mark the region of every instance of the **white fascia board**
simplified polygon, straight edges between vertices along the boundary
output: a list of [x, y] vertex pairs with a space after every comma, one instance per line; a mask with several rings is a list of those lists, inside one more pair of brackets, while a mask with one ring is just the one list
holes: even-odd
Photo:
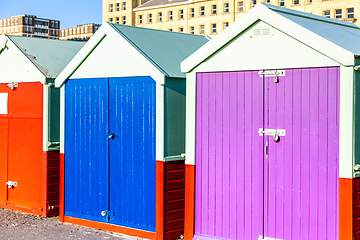
[[[31, 72], [32, 76], [35, 76], [35, 79], [43, 84], [45, 84], [47, 79], [46, 75], [44, 75], [34, 63], [27, 57], [25, 53], [16, 46], [11, 40], [11, 39], [6, 37], [8, 40], [6, 44], [6, 45], [8, 48], [16, 57], [20, 59], [20, 61], [24, 64], [23, 67], [27, 69], [28, 69], [29, 72]], [[29, 82], [29, 80], [28, 79], [24, 79], [24, 82]]]
[[211, 55], [242, 32], [259, 19], [256, 13], [256, 9], [254, 8], [249, 11], [242, 17], [213, 38], [207, 43], [205, 44], [183, 61], [181, 63], [181, 72], [189, 72]]
[[44, 152], [48, 151], [49, 133], [49, 92], [48, 85], [44, 84], [43, 87], [43, 150]]
[[96, 32], [93, 37], [89, 39], [89, 40], [80, 50], [75, 56], [67, 65], [55, 80], [55, 87], [60, 87], [64, 84], [66, 80], [70, 78], [71, 76], [76, 70], [86, 59], [91, 53], [100, 43], [107, 35], [106, 32], [109, 31], [113, 31], [111, 27], [106, 23], [104, 23]]
[[186, 74], [186, 117], [185, 140], [185, 151], [186, 155], [185, 164], [188, 165], [195, 165], [196, 161], [195, 157], [196, 155], [196, 74], [194, 71]]
[[305, 28], [278, 14], [275, 13], [271, 10], [262, 5], [259, 9], [260, 14], [261, 14], [259, 19], [269, 24], [293, 38], [299, 41], [322, 54], [345, 66], [354, 66], [354, 54], [337, 45]]
[[181, 72], [189, 72], [234, 38], [239, 35], [257, 21], [263, 21], [299, 41], [345, 66], [349, 66], [354, 65], [354, 54], [323, 38], [286, 18], [267, 8], [266, 6], [260, 4], [249, 11], [242, 17], [232, 24], [226, 29], [188, 57], [181, 64]]
[[354, 143], [353, 139], [354, 127], [354, 114], [353, 110], [354, 104], [354, 72], [353, 67], [340, 66], [340, 90], [339, 131], [339, 178], [353, 178], [354, 150]]
[[64, 86], [60, 88], [60, 153], [64, 154], [65, 152], [65, 131], [65, 88]]

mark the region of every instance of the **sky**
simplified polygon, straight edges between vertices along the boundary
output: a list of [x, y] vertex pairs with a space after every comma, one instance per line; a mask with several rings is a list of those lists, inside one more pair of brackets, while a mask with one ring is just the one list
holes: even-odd
[[0, 0], [0, 19], [12, 16], [27, 14], [36, 16], [39, 18], [51, 19], [56, 20], [60, 20], [60, 29], [64, 29], [77, 26], [78, 25], [90, 23], [95, 23], [102, 24], [102, 0]]

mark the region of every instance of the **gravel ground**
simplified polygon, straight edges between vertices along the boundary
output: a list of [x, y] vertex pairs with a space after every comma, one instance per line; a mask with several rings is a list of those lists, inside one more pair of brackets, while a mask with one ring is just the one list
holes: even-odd
[[139, 239], [105, 231], [64, 223], [60, 223], [57, 217], [46, 218], [12, 211], [3, 209], [0, 208], [0, 240], [17, 240], [21, 239], [32, 240], [71, 240], [75, 239], [78, 240], [82, 239], [91, 240], [99, 240], [103, 239], [110, 240], [114, 239], [119, 240], [126, 240], [124, 239], [134, 240]]

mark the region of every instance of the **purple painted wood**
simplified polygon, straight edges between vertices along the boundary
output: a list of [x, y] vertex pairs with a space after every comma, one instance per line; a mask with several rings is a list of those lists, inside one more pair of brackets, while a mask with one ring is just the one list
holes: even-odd
[[[221, 73], [202, 73], [197, 75], [196, 150], [195, 239], [258, 239], [259, 235], [269, 238], [294, 240], [301, 239], [338, 239], [338, 231], [339, 157], [338, 141], [339, 131], [339, 68], [286, 69], [286, 76], [279, 79], [279, 83], [274, 83], [272, 77], [259, 77], [257, 71]], [[271, 135], [262, 137], [257, 132], [259, 128], [286, 129], [286, 136], [280, 138], [280, 142], [274, 142]], [[269, 157], [266, 158], [263, 149], [267, 141]]]
[[265, 78], [265, 97], [268, 101], [265, 105], [265, 124], [266, 128], [286, 130], [286, 136], [280, 138], [280, 142], [275, 142], [269, 136], [269, 157], [265, 163], [265, 190], [265, 237], [277, 239], [338, 239], [338, 218], [339, 170], [338, 163], [339, 151], [338, 147], [339, 91], [339, 68], [315, 68], [313, 69], [304, 69], [286, 70], [286, 77], [280, 77], [279, 83], [274, 83], [272, 78]]
[[251, 72], [229, 73], [211, 73], [197, 74], [197, 118], [196, 129], [197, 134], [196, 145], [196, 183], [195, 206], [195, 239], [215, 238], [232, 239], [257, 239], [263, 232], [263, 138], [259, 137], [258, 130], [263, 125], [263, 82], [256, 71]]

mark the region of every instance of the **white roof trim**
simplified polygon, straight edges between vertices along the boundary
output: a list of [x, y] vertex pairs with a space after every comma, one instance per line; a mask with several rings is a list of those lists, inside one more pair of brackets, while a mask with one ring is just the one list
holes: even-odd
[[104, 23], [88, 42], [87, 42], [75, 56], [68, 64], [58, 76], [55, 80], [55, 85], [56, 87], [60, 87], [64, 84], [66, 80], [70, 78], [72, 75], [80, 66], [87, 58], [91, 53], [100, 43], [107, 35], [105, 33], [105, 29], [110, 26], [109, 25], [105, 23]]
[[189, 72], [219, 49], [241, 33], [252, 24], [259, 20], [263, 21], [272, 26], [273, 26], [286, 34], [294, 38], [317, 51], [327, 56], [335, 61], [347, 66], [354, 65], [354, 54], [347, 50], [314, 33], [309, 30], [278, 14], [261, 3], [259, 4], [238, 20], [232, 24], [226, 29], [191, 55], [181, 63], [181, 72]]
[[21, 59], [23, 59], [23, 63], [26, 64], [24, 65], [30, 69], [34, 69], [34, 72], [32, 72], [36, 75], [36, 79], [40, 79], [38, 80], [43, 84], [47, 83], [46, 82], [47, 77], [28, 57], [11, 39], [5, 35], [3, 36], [7, 39], [6, 40], [4, 47], [8, 47], [15, 55]]

